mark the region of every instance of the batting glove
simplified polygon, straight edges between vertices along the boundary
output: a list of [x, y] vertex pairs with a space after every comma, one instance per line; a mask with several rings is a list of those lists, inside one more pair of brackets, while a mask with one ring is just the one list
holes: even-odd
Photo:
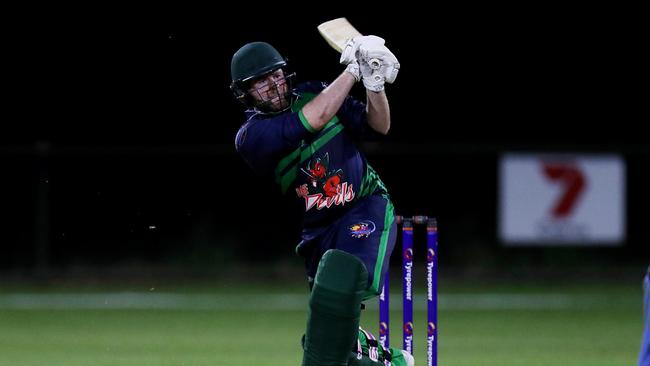
[[361, 80], [360, 69], [359, 63], [355, 60], [354, 61], [354, 62], [348, 64], [345, 70], [347, 72], [348, 72], [353, 75], [356, 81], [357, 82]]
[[366, 63], [376, 70], [384, 77], [386, 83], [394, 83], [400, 68], [400, 64], [395, 56], [387, 47], [383, 46], [375, 48], [366, 48], [363, 44], [358, 51], [358, 56], [361, 64]]
[[385, 76], [380, 72], [380, 68], [377, 68], [372, 64], [363, 59], [360, 63], [360, 69], [363, 83], [366, 89], [376, 92], [384, 90]]
[[345, 65], [349, 64], [353, 62], [357, 59], [357, 52], [362, 45], [368, 50], [375, 49], [384, 45], [384, 39], [376, 36], [371, 35], [369, 36], [360, 36], [354, 37], [348, 40], [341, 53], [340, 63]]

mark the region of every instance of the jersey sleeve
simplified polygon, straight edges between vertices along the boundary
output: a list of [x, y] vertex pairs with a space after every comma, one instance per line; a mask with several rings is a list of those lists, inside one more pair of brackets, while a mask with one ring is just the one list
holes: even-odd
[[[361, 140], [378, 140], [384, 136], [377, 132], [368, 125], [366, 109], [366, 103], [360, 101], [351, 96], [347, 96], [337, 114], [346, 128], [354, 138]], [[310, 81], [299, 86], [299, 91], [318, 94], [329, 85], [324, 82]]]
[[374, 130], [368, 123], [366, 108], [366, 103], [360, 101], [351, 96], [347, 96], [338, 113], [337, 114], [341, 119], [343, 124], [347, 127], [353, 137], [362, 140], [371, 140], [369, 141], [377, 140], [383, 137], [383, 135]]
[[236, 149], [250, 167], [256, 172], [263, 175], [272, 173], [280, 159], [300, 146], [301, 141], [309, 137], [313, 134], [301, 121], [297, 113], [291, 112], [268, 118], [257, 118], [253, 117], [240, 128], [236, 136], [235, 143]]

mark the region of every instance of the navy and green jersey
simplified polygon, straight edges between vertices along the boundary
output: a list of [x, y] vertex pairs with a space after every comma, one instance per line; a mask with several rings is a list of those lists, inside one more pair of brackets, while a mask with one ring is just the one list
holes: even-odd
[[295, 197], [304, 209], [304, 227], [317, 227], [328, 224], [345, 213], [359, 199], [372, 194], [387, 194], [385, 187], [375, 171], [369, 166], [365, 157], [356, 145], [359, 140], [375, 139], [381, 135], [373, 130], [367, 123], [365, 104], [348, 96], [337, 113], [322, 130], [316, 131], [310, 126], [302, 112], [302, 107], [311, 100], [327, 86], [325, 83], [310, 82], [299, 85], [295, 90], [296, 98], [290, 111], [276, 115], [262, 114], [254, 110], [246, 111], [247, 120], [238, 131], [236, 138], [236, 149], [253, 170], [262, 175], [272, 175], [284, 193]]

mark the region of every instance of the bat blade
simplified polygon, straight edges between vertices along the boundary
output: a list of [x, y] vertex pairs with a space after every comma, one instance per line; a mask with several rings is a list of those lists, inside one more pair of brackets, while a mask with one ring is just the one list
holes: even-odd
[[362, 34], [357, 31], [347, 19], [343, 17], [341, 17], [322, 23], [317, 27], [319, 32], [329, 45], [339, 52], [341, 52], [347, 40], [356, 36], [360, 36]]

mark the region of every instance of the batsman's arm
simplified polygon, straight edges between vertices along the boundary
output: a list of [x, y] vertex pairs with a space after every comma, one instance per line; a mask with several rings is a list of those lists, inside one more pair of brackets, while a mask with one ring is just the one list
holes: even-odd
[[335, 115], [343, 103], [356, 81], [355, 77], [350, 72], [344, 72], [339, 76], [313, 99], [302, 108], [302, 113], [305, 118], [307, 123], [316, 131], [321, 130]]
[[391, 123], [389, 102], [384, 89], [378, 92], [366, 90], [367, 98], [367, 118], [368, 124], [371, 128], [380, 133], [386, 135], [390, 128]]

